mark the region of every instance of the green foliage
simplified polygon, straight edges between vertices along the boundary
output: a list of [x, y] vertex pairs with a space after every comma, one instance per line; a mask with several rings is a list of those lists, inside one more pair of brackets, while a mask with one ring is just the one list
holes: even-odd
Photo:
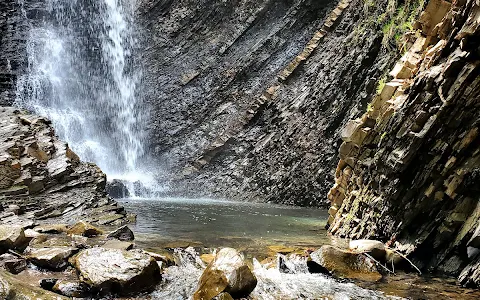
[[374, 0], [364, 0], [364, 5], [363, 6], [365, 18], [360, 25], [356, 27], [354, 31], [356, 39], [361, 39], [362, 36], [370, 30], [379, 30], [383, 33], [382, 46], [388, 50], [398, 49], [405, 51], [402, 38], [405, 33], [413, 30], [413, 25], [424, 7], [426, 0], [406, 0], [402, 1], [394, 0], [388, 0], [387, 6], [381, 11], [379, 11], [380, 8]]
[[382, 28], [383, 35], [382, 45], [386, 48], [394, 48], [395, 46], [399, 49], [403, 48], [402, 38], [405, 33], [413, 30], [413, 25], [425, 4], [425, 0], [405, 0], [405, 2], [398, 7], [397, 6], [396, 0], [389, 0], [389, 3], [387, 7], [388, 21], [384, 21]]
[[384, 88], [386, 84], [387, 80], [387, 75], [384, 75], [379, 81], [377, 87], [376, 92], [379, 96], [380, 95]]

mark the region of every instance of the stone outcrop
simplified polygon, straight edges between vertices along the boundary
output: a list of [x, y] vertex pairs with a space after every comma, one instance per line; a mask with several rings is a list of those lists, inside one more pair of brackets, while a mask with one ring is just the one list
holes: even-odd
[[311, 261], [309, 267], [312, 268], [311, 263], [313, 262], [327, 270], [333, 275], [340, 278], [358, 279], [368, 281], [378, 281], [383, 277], [378, 271], [373, 260], [361, 253], [356, 253], [331, 246], [323, 246], [319, 249], [310, 254]]
[[343, 142], [339, 151], [340, 160], [336, 172], [336, 182], [328, 196], [331, 202], [329, 225], [332, 233], [345, 237], [379, 239], [407, 255], [421, 269], [457, 275], [461, 274], [460, 281], [467, 285], [480, 285], [479, 276], [474, 267], [479, 265], [473, 249], [478, 247], [478, 235], [480, 223], [479, 187], [480, 183], [480, 141], [479, 137], [480, 107], [480, 78], [479, 37], [480, 7], [478, 1], [455, 1], [431, 0], [415, 25], [416, 34], [410, 36], [408, 51], [403, 56], [390, 73], [390, 79], [373, 99], [363, 117], [349, 121], [342, 131]]
[[31, 226], [35, 222], [40, 223], [45, 222], [72, 223], [78, 220], [83, 220], [104, 225], [123, 224], [126, 219], [126, 211], [104, 193], [106, 175], [94, 164], [81, 162], [76, 154], [64, 143], [58, 140], [49, 121], [40, 117], [8, 107], [0, 107], [0, 223], [9, 224], [19, 224], [23, 226]]
[[94, 290], [104, 293], [127, 294], [148, 290], [154, 287], [159, 281], [161, 276], [159, 267], [156, 261], [150, 256], [138, 250], [127, 251], [116, 249], [109, 249], [97, 247], [85, 250], [79, 253], [74, 260], [74, 265], [77, 269], [80, 275], [80, 279]]
[[212, 299], [221, 293], [225, 292], [236, 298], [240, 298], [247, 297], [255, 288], [257, 284], [257, 279], [246, 263], [242, 254], [231, 248], [222, 248], [216, 255], [212, 262], [207, 267], [199, 280], [198, 288], [193, 297], [194, 300], [208, 300]]
[[315, 206], [324, 204], [335, 166], [334, 156], [336, 152], [339, 129], [348, 119], [359, 114], [374, 93], [376, 81], [394, 62], [395, 54], [382, 47], [383, 33], [379, 29], [380, 25], [365, 25], [367, 16], [375, 19], [385, 13], [387, 1], [379, 1], [367, 12], [364, 8], [364, 1], [323, 1], [297, 0], [289, 2], [259, 1], [229, 2], [207, 1], [178, 2], [158, 1], [140, 1], [138, 18], [141, 26], [147, 29], [145, 39], [149, 43], [143, 55], [145, 66], [146, 101], [152, 108], [152, 121], [149, 130], [152, 143], [149, 148], [153, 157], [163, 169], [160, 180], [170, 184], [170, 193], [186, 196], [203, 196]]

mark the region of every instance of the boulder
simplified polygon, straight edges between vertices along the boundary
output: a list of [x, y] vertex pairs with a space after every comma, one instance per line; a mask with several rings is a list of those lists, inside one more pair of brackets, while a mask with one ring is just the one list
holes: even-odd
[[68, 265], [68, 258], [78, 251], [78, 248], [68, 247], [54, 247], [50, 248], [29, 248], [28, 253], [27, 259], [35, 265], [44, 268], [54, 270], [61, 270]]
[[[17, 274], [23, 271], [27, 268], [27, 263], [25, 259], [16, 257], [12, 255], [5, 254], [1, 256], [0, 257], [0, 264], [4, 269], [13, 274]], [[7, 255], [9, 257], [4, 257]]]
[[320, 249], [310, 254], [311, 262], [316, 264], [327, 270], [336, 277], [341, 278], [358, 279], [368, 281], [378, 281], [383, 277], [378, 271], [373, 261], [363, 254], [340, 249], [332, 246], [327, 245], [320, 248]]
[[117, 199], [128, 198], [130, 195], [129, 191], [125, 184], [122, 181], [115, 179], [110, 182], [107, 182], [106, 186], [105, 188], [107, 193], [113, 198]]
[[128, 251], [115, 249], [97, 248], [92, 248], [80, 252], [74, 259], [73, 263], [79, 273], [81, 280], [95, 290], [104, 293], [111, 293], [123, 295], [149, 290], [155, 286], [161, 278], [159, 266], [155, 260], [150, 256], [140, 251]]
[[386, 251], [384, 243], [374, 240], [352, 240], [349, 244], [349, 249], [354, 252], [357, 253], [367, 253], [373, 257], [375, 259], [382, 262], [386, 260]]
[[121, 241], [133, 241], [134, 239], [134, 234], [131, 229], [127, 226], [125, 225], [113, 231], [108, 234], [107, 238], [113, 238], [117, 239]]
[[194, 300], [209, 300], [223, 292], [229, 293], [233, 298], [240, 298], [248, 296], [255, 288], [257, 284], [257, 279], [245, 262], [243, 255], [231, 248], [224, 248], [219, 251], [213, 261], [209, 264], [199, 280], [198, 288], [193, 297]]
[[126, 250], [130, 250], [133, 248], [134, 244], [130, 242], [121, 241], [117, 240], [108, 240], [103, 246], [103, 248], [114, 249]]
[[25, 235], [24, 229], [20, 226], [0, 225], [0, 253], [4, 253], [10, 249], [14, 249], [16, 250], [23, 251], [27, 246], [30, 240]]
[[68, 231], [68, 228], [66, 224], [46, 224], [44, 225], [36, 226], [33, 230], [39, 233], [58, 234], [63, 233]]
[[77, 281], [62, 280], [58, 280], [52, 288], [52, 291], [64, 296], [71, 297], [80, 298], [84, 298], [88, 296], [90, 291], [90, 290], [89, 286], [84, 283]]
[[103, 231], [92, 225], [88, 223], [83, 221], [80, 221], [77, 223], [67, 231], [68, 236], [69, 235], [77, 235], [87, 237], [91, 237], [103, 234]]
[[39, 287], [36, 282], [34, 283], [27, 282], [16, 277], [16, 276], [0, 270], [0, 299], [23, 300], [37, 300], [41, 299], [50, 300], [68, 300], [69, 298], [56, 294], [50, 291], [45, 290]]

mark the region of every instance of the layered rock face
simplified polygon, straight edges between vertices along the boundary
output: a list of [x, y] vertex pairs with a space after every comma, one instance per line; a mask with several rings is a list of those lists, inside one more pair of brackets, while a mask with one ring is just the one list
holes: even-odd
[[329, 198], [332, 202], [329, 223], [331, 232], [337, 235], [353, 238], [373, 238], [382, 240], [389, 245], [410, 256], [415, 264], [424, 270], [439, 271], [460, 276], [460, 282], [465, 285], [480, 285], [480, 279], [478, 271], [479, 259], [480, 208], [479, 193], [480, 142], [479, 133], [480, 111], [480, 63], [479, 40], [480, 4], [476, 1], [455, 1], [431, 0], [416, 25], [417, 34], [412, 36], [409, 49], [390, 73], [391, 79], [374, 98], [363, 117], [348, 122], [342, 133], [343, 143], [340, 148], [340, 160], [336, 172], [336, 183], [329, 193]]
[[27, 226], [33, 222], [58, 222], [70, 223], [80, 219], [103, 225], [116, 225], [125, 222], [126, 213], [124, 209], [106, 195], [104, 191], [106, 180], [105, 174], [94, 164], [81, 162], [78, 157], [65, 143], [58, 140], [49, 121], [43, 118], [20, 111], [10, 107], [0, 107], [0, 223], [9, 224], [20, 224]]
[[140, 3], [138, 20], [146, 30], [146, 48], [144, 54], [144, 83], [147, 88], [146, 101], [150, 104], [154, 118], [149, 129], [152, 137], [151, 151], [168, 176], [164, 181], [170, 183], [174, 192], [198, 196], [226, 197], [241, 200], [258, 200], [301, 205], [319, 205], [325, 202], [334, 169], [339, 129], [349, 119], [358, 115], [375, 92], [377, 79], [393, 64], [395, 55], [385, 49], [382, 45], [383, 34], [379, 25], [365, 26], [366, 19], [376, 19], [386, 11], [388, 1], [380, 1], [367, 9], [364, 1], [326, 1], [292, 0], [288, 1], [144, 1]]

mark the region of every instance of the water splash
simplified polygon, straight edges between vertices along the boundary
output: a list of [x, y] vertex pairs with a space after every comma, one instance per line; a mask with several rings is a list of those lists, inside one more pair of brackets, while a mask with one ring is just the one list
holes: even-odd
[[[142, 73], [136, 68], [132, 55], [136, 44], [133, 21], [135, 1], [117, 0], [47, 0], [45, 16], [42, 21], [34, 20], [27, 43], [28, 64], [26, 73], [17, 80], [17, 92], [16, 105], [35, 112], [51, 119], [58, 135], [67, 142], [82, 159], [97, 163], [110, 179], [119, 178], [127, 178], [131, 181], [153, 181], [140, 170], [139, 161], [144, 154], [143, 144], [144, 138], [143, 131], [146, 111], [137, 90]], [[18, 0], [20, 5], [24, 0]]]
[[[359, 287], [352, 283], [343, 283], [321, 274], [309, 274], [306, 268], [306, 258], [292, 257], [287, 258], [283, 257], [291, 267], [295, 270], [289, 274], [285, 273], [280, 268], [267, 266], [260, 264], [255, 258], [253, 271], [258, 281], [257, 286], [248, 299], [261, 300], [296, 299], [333, 299], [337, 300], [350, 299], [403, 299], [399, 297], [388, 296], [382, 293], [366, 289]], [[188, 248], [184, 250], [177, 249], [175, 255], [179, 263], [178, 266], [169, 267], [166, 271], [162, 280], [162, 284], [150, 295], [151, 299], [192, 299], [193, 294], [197, 288], [198, 281], [206, 265], [200, 260], [198, 255], [193, 248]]]

